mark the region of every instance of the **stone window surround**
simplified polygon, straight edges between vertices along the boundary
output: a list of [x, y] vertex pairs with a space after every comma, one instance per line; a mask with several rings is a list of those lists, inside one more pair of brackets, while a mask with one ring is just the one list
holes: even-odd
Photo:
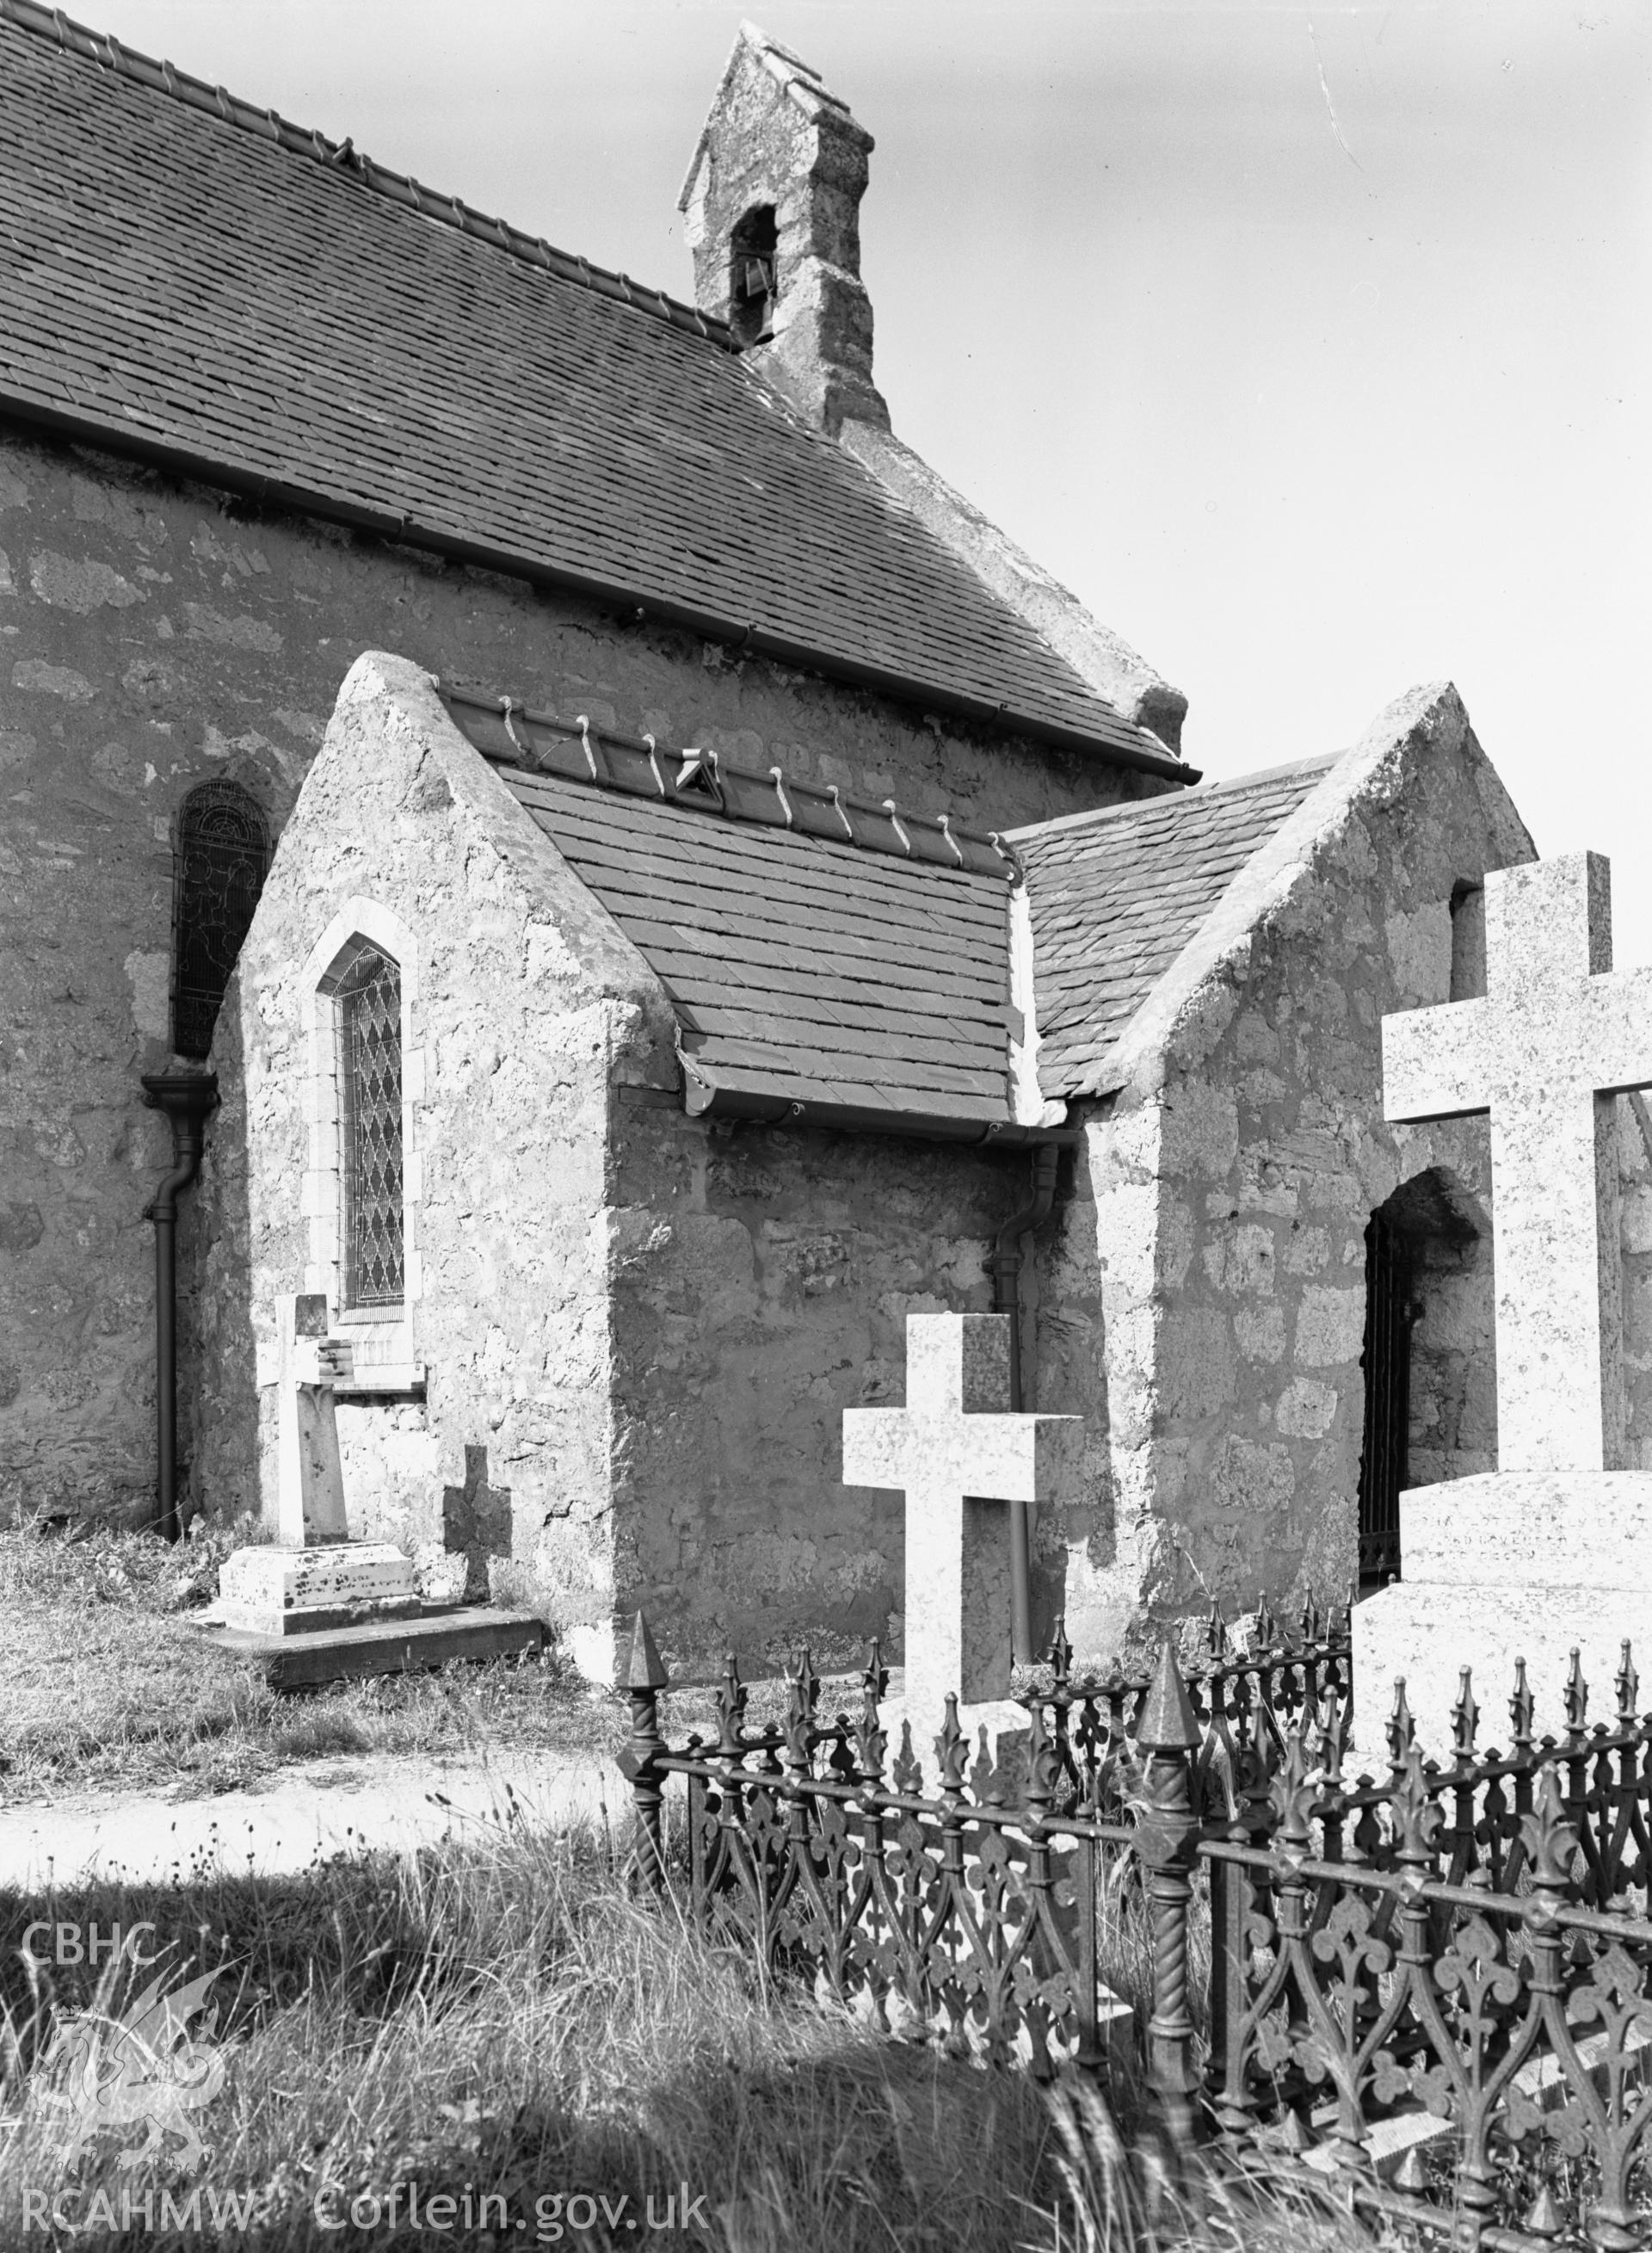
[[[338, 910], [306, 959], [300, 979], [307, 1067], [303, 1110], [309, 1149], [300, 1209], [309, 1223], [310, 1259], [303, 1278], [306, 1291], [326, 1293], [332, 1331], [351, 1339], [354, 1375], [339, 1391], [347, 1394], [403, 1394], [423, 1387], [426, 1371], [415, 1351], [415, 1308], [423, 1289], [417, 1224], [423, 1175], [417, 1121], [425, 1099], [426, 1061], [414, 1037], [419, 995], [418, 946], [414, 934], [392, 910], [367, 897], [352, 897]], [[402, 1085], [404, 1298], [401, 1306], [341, 1309], [342, 1154], [340, 1125], [338, 982], [363, 946], [372, 945], [397, 962], [401, 978]]]

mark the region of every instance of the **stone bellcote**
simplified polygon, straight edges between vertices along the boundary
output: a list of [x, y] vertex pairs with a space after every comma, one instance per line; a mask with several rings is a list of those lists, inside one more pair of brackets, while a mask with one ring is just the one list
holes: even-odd
[[872, 381], [873, 315], [860, 271], [859, 206], [868, 183], [872, 139], [812, 69], [748, 22], [742, 24], [678, 201], [694, 265], [696, 302], [703, 311], [728, 321], [755, 368], [815, 425], [834, 436], [847, 420], [889, 428], [889, 410]]

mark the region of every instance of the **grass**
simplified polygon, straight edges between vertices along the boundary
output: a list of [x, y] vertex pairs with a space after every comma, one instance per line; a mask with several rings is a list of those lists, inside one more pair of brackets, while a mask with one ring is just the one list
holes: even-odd
[[[384, 1677], [277, 1696], [266, 1685], [260, 1665], [207, 1644], [191, 1630], [190, 1617], [216, 1594], [219, 1563], [249, 1534], [244, 1524], [171, 1545], [148, 1532], [75, 1527], [67, 1534], [23, 1528], [0, 1532], [0, 1792], [9, 1803], [85, 1790], [220, 1792], [254, 1786], [285, 1765], [363, 1754], [442, 1758], [487, 1753], [612, 1754], [630, 1726], [624, 1696], [594, 1697], [549, 1650], [536, 1659], [457, 1664], [415, 1675]], [[717, 1722], [710, 1689], [669, 1693], [661, 1713], [673, 1743], [692, 1729], [715, 1737]], [[784, 1684], [754, 1684], [748, 1722], [753, 1728], [784, 1716]], [[821, 1712], [859, 1711], [859, 1678], [844, 1676], [822, 1684]]]
[[277, 1697], [266, 1685], [259, 1664], [214, 1648], [192, 1632], [189, 1616], [216, 1593], [218, 1563], [247, 1533], [245, 1527], [174, 1546], [149, 1533], [94, 1529], [77, 1538], [20, 1529], [0, 1532], [0, 1765], [9, 1803], [87, 1789], [220, 1791], [246, 1787], [287, 1764], [364, 1754], [442, 1757], [484, 1752], [609, 1752], [625, 1728], [624, 1700], [595, 1701], [562, 1669], [554, 1656], [487, 1664], [459, 1664], [415, 1676], [379, 1678]]
[[[669, 1895], [662, 1905], [635, 1899], [590, 1835], [538, 1836], [517, 1826], [485, 1846], [440, 1847], [412, 1859], [336, 1859], [292, 1880], [253, 1882], [201, 1869], [176, 1888], [103, 1887], [15, 1905], [17, 1918], [157, 1929], [150, 1946], [170, 1961], [221, 1965], [212, 2054], [224, 2067], [222, 2090], [199, 2114], [209, 2155], [197, 2180], [217, 2208], [220, 2240], [268, 2247], [687, 2243], [754, 2253], [1156, 2253], [1196, 2245], [1253, 2253], [1326, 2253], [1370, 2241], [1352, 2222], [1293, 2194], [1188, 2180], [1174, 2191], [1161, 2153], [1132, 2128], [1132, 2092], [1059, 2082], [1053, 2090], [891, 2040], [763, 1977], [744, 1956], [707, 1940]], [[56, 2204], [65, 2231], [149, 2208], [152, 2225], [98, 2237], [156, 2250], [203, 2242], [187, 2225], [169, 2234], [159, 2194], [185, 2192], [162, 2153], [120, 2164], [137, 2130], [99, 2139], [66, 2172], [61, 2130], [76, 2097], [73, 2013], [121, 2009], [129, 1988], [77, 1966], [33, 1971], [11, 1952], [0, 1973], [7, 2045], [0, 2068], [0, 2244], [25, 2243], [24, 2226]], [[450, 2228], [416, 2231], [405, 2223], [411, 2186], [422, 2199], [455, 2198]], [[624, 2229], [624, 2219], [681, 2212], [686, 2187], [692, 2226], [672, 2236]]]

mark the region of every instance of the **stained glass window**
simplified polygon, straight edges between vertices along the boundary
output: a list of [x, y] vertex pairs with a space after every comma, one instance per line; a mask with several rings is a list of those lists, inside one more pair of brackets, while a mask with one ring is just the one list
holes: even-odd
[[183, 801], [178, 818], [174, 884], [173, 1049], [178, 1055], [199, 1059], [207, 1057], [220, 1003], [259, 897], [269, 859], [268, 833], [262, 814], [249, 793], [232, 782], [214, 779], [192, 791]]
[[399, 965], [374, 947], [364, 945], [335, 988], [339, 1041], [343, 1196], [343, 1304], [346, 1307], [399, 1305], [404, 1296], [404, 1258], [401, 986]]

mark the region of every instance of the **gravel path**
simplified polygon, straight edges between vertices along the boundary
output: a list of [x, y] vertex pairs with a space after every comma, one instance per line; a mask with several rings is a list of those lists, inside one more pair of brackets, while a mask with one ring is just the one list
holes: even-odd
[[278, 1771], [265, 1786], [200, 1797], [85, 1795], [0, 1809], [0, 1888], [30, 1893], [97, 1876], [152, 1883], [219, 1862], [227, 1870], [269, 1874], [300, 1871], [337, 1852], [382, 1847], [408, 1852], [450, 1834], [481, 1831], [511, 1820], [512, 1805], [535, 1824], [560, 1826], [584, 1818], [601, 1826], [604, 1805], [617, 1837], [629, 1829], [629, 1791], [611, 1761], [595, 1754], [526, 1754], [441, 1761], [382, 1755], [328, 1761]]

